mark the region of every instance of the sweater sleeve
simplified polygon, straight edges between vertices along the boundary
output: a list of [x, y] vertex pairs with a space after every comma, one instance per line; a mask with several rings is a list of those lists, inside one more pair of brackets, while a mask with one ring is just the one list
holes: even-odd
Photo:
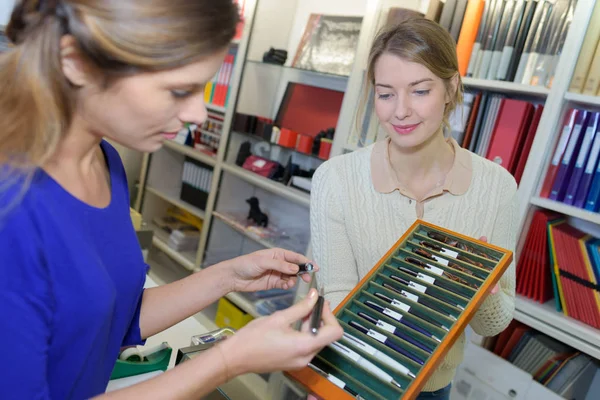
[[0, 278], [0, 318], [3, 322], [3, 326], [0, 330], [0, 342], [4, 343], [2, 362], [5, 367], [0, 375], [0, 387], [2, 387], [2, 398], [11, 399], [46, 399], [50, 397], [47, 379], [47, 356], [48, 346], [51, 339], [52, 308], [53, 306], [50, 282], [42, 260], [35, 246], [35, 232], [31, 223], [25, 218], [12, 218], [8, 220], [0, 219]]
[[320, 269], [317, 275], [317, 286], [323, 289], [325, 298], [330, 301], [332, 309], [336, 307], [354, 287], [359, 280], [359, 276], [355, 258], [346, 228], [345, 216], [342, 211], [340, 194], [344, 193], [340, 178], [336, 172], [333, 158], [320, 166], [314, 174], [311, 192], [310, 220], [311, 230], [311, 246], [314, 258]]
[[[500, 290], [496, 293], [488, 295], [474, 316], [470, 324], [474, 331], [481, 336], [494, 336], [505, 330], [513, 318], [515, 307], [515, 295], [516, 279], [515, 264], [514, 259], [498, 282]], [[504, 199], [501, 203], [495, 219], [493, 231], [488, 239], [490, 243], [511, 250], [514, 255], [517, 233], [517, 215], [518, 201], [515, 181], [511, 178], [508, 187], [504, 186], [502, 192]]]

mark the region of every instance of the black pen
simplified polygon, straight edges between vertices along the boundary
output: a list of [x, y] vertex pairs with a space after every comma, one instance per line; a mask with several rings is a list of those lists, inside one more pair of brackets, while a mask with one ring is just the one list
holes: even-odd
[[432, 353], [434, 349], [408, 335], [404, 334], [403, 332], [392, 325], [382, 320], [376, 319], [369, 315], [363, 312], [358, 312], [358, 315], [364, 319], [375, 325], [381, 329], [388, 332], [413, 345], [421, 349], [426, 352]]
[[[402, 272], [406, 273], [424, 281], [449, 291], [456, 295], [468, 300], [464, 295], [457, 291], [449, 284], [439, 279], [417, 272], [416, 272], [404, 267], [398, 267]], [[417, 266], [423, 268], [423, 264], [418, 260], [408, 257], [405, 261]]]
[[[452, 307], [464, 310], [464, 307], [457, 303], [440, 296], [433, 291], [428, 289], [427, 287], [414, 282], [406, 280], [396, 275], [393, 274], [389, 277], [399, 283], [412, 288], [421, 293], [426, 294]], [[416, 273], [410, 270], [403, 270], [401, 266], [400, 268], [402, 271], [412, 276], [416, 276]]]
[[383, 307], [371, 301], [367, 300], [365, 304], [375, 310], [389, 317], [418, 332], [439, 342], [441, 342], [441, 340], [426, 330], [406, 320], [403, 315], [395, 311], [385, 307]]
[[[436, 262], [442, 265], [447, 266], [453, 269], [474, 277], [481, 280], [485, 280], [485, 275], [482, 276], [481, 272], [477, 272], [450, 261], [444, 258], [439, 257], [432, 253], [426, 250], [419, 248], [413, 248], [413, 252], [418, 255]], [[477, 288], [477, 286], [468, 282], [461, 278], [457, 276], [456, 279], [462, 280], [465, 285]]]
[[369, 329], [353, 321], [350, 321], [350, 325], [356, 329], [390, 348], [410, 359], [418, 364], [423, 365], [425, 361], [405, 350], [391, 341], [388, 337], [382, 334], [371, 329]]
[[312, 313], [310, 323], [310, 330], [313, 335], [316, 335], [320, 326], [322, 316], [322, 312], [324, 303], [323, 288], [321, 288], [319, 292], [319, 296]]
[[456, 317], [455, 317], [444, 311], [439, 309], [437, 305], [419, 296], [409, 292], [407, 292], [387, 283], [383, 283], [383, 287], [395, 292], [408, 299], [414, 302], [418, 303], [435, 311], [441, 314], [445, 317], [457, 321]]
[[425, 315], [419, 311], [407, 304], [402, 302], [397, 299], [389, 297], [384, 294], [375, 291], [374, 295], [380, 299], [388, 303], [393, 307], [423, 320], [437, 327], [446, 331], [450, 331], [447, 327], [435, 320]]

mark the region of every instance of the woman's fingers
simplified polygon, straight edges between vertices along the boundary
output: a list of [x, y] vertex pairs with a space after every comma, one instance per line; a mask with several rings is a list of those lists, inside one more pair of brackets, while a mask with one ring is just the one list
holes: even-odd
[[278, 311], [280, 317], [286, 325], [290, 325], [304, 318], [310, 314], [313, 308], [317, 301], [318, 296], [316, 289], [311, 289], [306, 297], [297, 303], [291, 306], [284, 310]]

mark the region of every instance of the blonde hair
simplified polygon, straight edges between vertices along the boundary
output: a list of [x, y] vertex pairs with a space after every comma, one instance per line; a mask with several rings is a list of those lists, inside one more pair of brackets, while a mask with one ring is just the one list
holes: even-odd
[[0, 113], [2, 120], [0, 136], [0, 172], [29, 172], [42, 165], [54, 154], [70, 124], [75, 106], [73, 99], [76, 89], [66, 80], [61, 67], [61, 39], [66, 33], [73, 36], [83, 56], [107, 78], [107, 83], [115, 78], [140, 72], [163, 70], [187, 64], [225, 48], [234, 36], [239, 17], [237, 7], [231, 0], [130, 0], [23, 0], [17, 2], [6, 30], [7, 37], [15, 44], [6, 52], [0, 55]]
[[[444, 111], [443, 128], [449, 132], [449, 117], [452, 112], [463, 100], [463, 87], [458, 68], [458, 61], [456, 53], [456, 45], [450, 34], [438, 24], [425, 18], [409, 18], [395, 25], [386, 26], [378, 33], [373, 42], [369, 53], [365, 85], [363, 85], [363, 92], [356, 123], [356, 127], [359, 133], [365, 117], [372, 117], [366, 115], [367, 104], [374, 93], [375, 78], [374, 73], [376, 63], [383, 54], [391, 54], [410, 62], [414, 62], [423, 65], [439, 78], [444, 81], [447, 91], [451, 98]], [[458, 83], [455, 91], [453, 88], [452, 80], [456, 77]]]

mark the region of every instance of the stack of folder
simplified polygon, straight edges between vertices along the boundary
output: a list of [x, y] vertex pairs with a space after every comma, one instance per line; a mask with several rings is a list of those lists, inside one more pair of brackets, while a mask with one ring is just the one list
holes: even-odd
[[598, 162], [600, 153], [600, 112], [574, 108], [569, 108], [564, 116], [560, 135], [557, 142], [552, 159], [547, 171], [540, 194], [541, 197], [547, 198], [580, 208], [595, 212], [599, 212], [600, 188], [600, 166]]
[[556, 310], [595, 328], [600, 330], [600, 287], [598, 283], [600, 279], [600, 239], [587, 234], [570, 225], [564, 217], [548, 211], [537, 210], [534, 214], [522, 254], [517, 265], [517, 293], [525, 297], [543, 303], [554, 297]]

